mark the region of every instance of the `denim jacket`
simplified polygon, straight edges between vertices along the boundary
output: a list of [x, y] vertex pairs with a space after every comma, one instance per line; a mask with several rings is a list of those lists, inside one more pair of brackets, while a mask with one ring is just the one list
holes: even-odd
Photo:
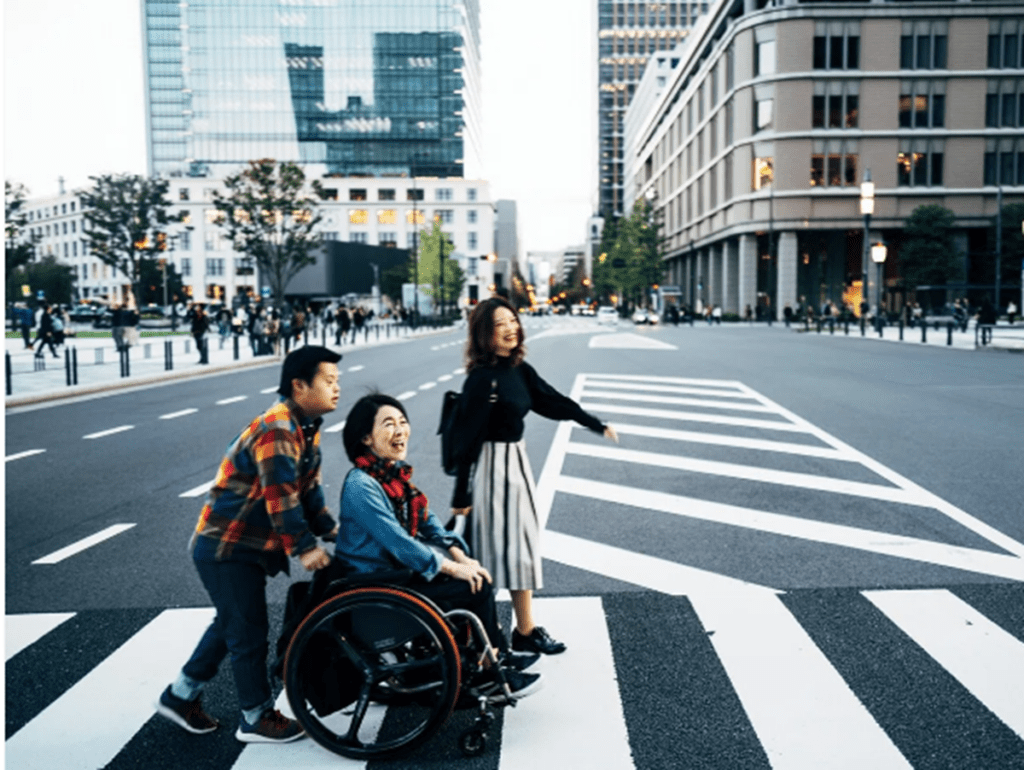
[[361, 469], [353, 469], [348, 474], [343, 485], [340, 504], [339, 527], [335, 548], [336, 555], [346, 561], [359, 573], [395, 569], [396, 562], [431, 580], [439, 573], [444, 557], [426, 544], [446, 549], [456, 545], [468, 554], [469, 549], [462, 537], [444, 529], [437, 517], [430, 510], [415, 539], [404, 529], [395, 516], [394, 509], [382, 486], [372, 477]]

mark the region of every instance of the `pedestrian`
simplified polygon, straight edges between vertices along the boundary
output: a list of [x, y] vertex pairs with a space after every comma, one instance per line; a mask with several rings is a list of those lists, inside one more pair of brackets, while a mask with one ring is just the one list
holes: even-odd
[[22, 335], [25, 345], [25, 349], [33, 349], [33, 343], [31, 339], [31, 330], [35, 323], [35, 317], [33, 311], [24, 303], [20, 302], [16, 304], [16, 311], [18, 315]]
[[754, 319], [753, 318], [753, 314], [752, 309], [750, 304], [747, 304], [745, 308], [744, 315], [747, 322], [752, 324]]
[[121, 334], [122, 345], [125, 350], [139, 344], [139, 335], [138, 326], [140, 319], [133, 293], [129, 293], [127, 301], [122, 309], [121, 316], [121, 323], [122, 327]]
[[788, 328], [790, 325], [793, 318], [793, 311], [789, 303], [787, 302], [784, 307], [783, 313], [785, 325]]
[[301, 306], [295, 311], [293, 317], [292, 332], [294, 335], [295, 344], [298, 345], [305, 330], [306, 322], [306, 313]]
[[35, 357], [40, 358], [44, 358], [43, 349], [44, 346], [49, 346], [51, 353], [54, 358], [59, 358], [55, 347], [53, 317], [51, 314], [51, 309], [50, 304], [46, 303], [42, 305], [42, 309], [39, 320], [39, 326], [36, 339], [34, 343], [39, 343], [35, 353]]
[[125, 347], [123, 335], [124, 327], [124, 311], [120, 302], [116, 302], [112, 305], [111, 312], [111, 326], [112, 338], [116, 348], [119, 353], [123, 351]]
[[198, 363], [203, 364], [208, 364], [208, 353], [206, 349], [206, 345], [205, 336], [209, 328], [209, 320], [202, 306], [196, 304], [193, 314], [191, 324], [191, 334], [195, 341], [200, 358]]
[[[466, 609], [478, 616], [492, 645], [497, 648], [510, 688], [517, 697], [525, 697], [541, 687], [540, 675], [518, 673], [538, 660], [539, 654], [512, 654], [498, 620], [492, 587], [492, 575], [467, 553], [471, 552], [461, 536], [446, 530], [430, 508], [426, 496], [411, 483], [413, 468], [405, 462], [411, 430], [404, 405], [392, 397], [374, 392], [358, 400], [346, 417], [343, 435], [344, 450], [355, 467], [345, 476], [339, 509], [339, 529], [334, 553], [356, 574], [393, 570], [397, 564], [414, 572], [410, 588], [437, 603], [441, 610]], [[498, 690], [493, 670], [489, 674], [491, 689]]]
[[296, 349], [282, 364], [278, 402], [251, 422], [231, 443], [203, 508], [190, 543], [191, 558], [216, 610], [215, 618], [174, 681], [159, 696], [157, 712], [191, 733], [211, 733], [219, 724], [202, 709], [201, 694], [229, 653], [241, 714], [235, 736], [241, 742], [283, 743], [303, 737], [301, 725], [274, 709], [267, 664], [269, 626], [266, 595], [266, 577], [289, 572], [289, 556], [296, 557], [307, 572], [328, 566], [331, 556], [317, 543], [317, 537], [333, 538], [338, 528], [326, 505], [320, 481], [320, 428], [323, 416], [336, 408], [339, 396], [337, 363], [342, 356], [317, 345]]
[[1008, 302], [1006, 310], [1008, 318], [1008, 321], [1011, 326], [1014, 324], [1018, 308], [1016, 304], [1012, 300]]
[[535, 504], [536, 492], [523, 438], [525, 416], [531, 410], [552, 420], [574, 420], [617, 443], [616, 431], [549, 386], [525, 360], [524, 333], [515, 308], [504, 298], [492, 297], [477, 304], [470, 318], [466, 354], [467, 377], [462, 388], [467, 418], [458, 437], [462, 446], [452, 502], [453, 515], [469, 515], [471, 551], [495, 579], [495, 588], [509, 588], [516, 620], [512, 644], [514, 650], [550, 654], [562, 653], [566, 648], [533, 621], [532, 592], [542, 587], [540, 524]]
[[997, 311], [990, 298], [986, 295], [982, 302], [980, 309], [977, 315], [977, 320], [978, 324], [981, 328], [981, 342], [984, 346], [992, 341], [992, 331], [997, 321]]
[[721, 325], [722, 321], [722, 309], [720, 305], [715, 305], [712, 311], [712, 316], [716, 325]]

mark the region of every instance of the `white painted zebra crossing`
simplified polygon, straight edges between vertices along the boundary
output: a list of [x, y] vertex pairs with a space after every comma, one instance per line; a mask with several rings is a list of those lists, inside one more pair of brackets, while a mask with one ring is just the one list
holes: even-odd
[[[772, 768], [779, 770], [895, 768], [912, 766], [880, 724], [773, 590], [738, 582], [694, 585], [688, 599]], [[544, 689], [506, 712], [495, 767], [514, 770], [544, 766], [629, 770], [638, 767], [624, 710], [620, 675], [601, 597], [538, 598], [537, 611], [557, 621], [559, 634], [571, 647], [566, 655], [544, 659], [537, 665], [547, 678]], [[6, 741], [7, 767], [37, 770], [95, 768], [111, 762], [139, 729], [155, 716], [152, 704], [199, 638], [213, 613], [210, 609], [168, 609], [158, 615]], [[946, 589], [862, 591], [886, 619], [922, 649], [1016, 735], [1024, 739], [1020, 702], [1024, 664], [1024, 643]], [[240, 746], [233, 768], [364, 768], [366, 763], [344, 760], [308, 740], [282, 746]], [[7, 616], [8, 665], [17, 665], [17, 654], [42, 641], [74, 614]], [[386, 711], [380, 706], [373, 715], [379, 725]], [[18, 693], [7, 691], [8, 704], [17, 703]], [[182, 733], [181, 740], [207, 740]], [[930, 681], [913, 683], [927, 692]], [[283, 692], [277, 705], [288, 711]], [[956, 740], [956, 736], [934, 736], [934, 740]]]

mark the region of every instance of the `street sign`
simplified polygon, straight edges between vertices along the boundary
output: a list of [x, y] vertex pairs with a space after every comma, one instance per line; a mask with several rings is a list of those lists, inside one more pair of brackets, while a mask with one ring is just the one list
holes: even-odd
[[260, 290], [261, 297], [267, 299], [271, 298], [271, 290], [269, 286], [262, 286]]

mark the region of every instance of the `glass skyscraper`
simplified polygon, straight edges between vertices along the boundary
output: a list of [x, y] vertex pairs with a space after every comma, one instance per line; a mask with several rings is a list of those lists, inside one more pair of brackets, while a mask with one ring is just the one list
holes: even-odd
[[654, 52], [669, 50], [684, 39], [700, 13], [707, 13], [708, 3], [679, 1], [661, 2], [638, 0], [598, 0], [599, 114], [599, 212], [605, 218], [623, 216], [624, 116], [650, 57]]
[[265, 157], [302, 163], [317, 175], [376, 175], [411, 173], [422, 176], [477, 176], [480, 170], [479, 0], [142, 0], [149, 172], [169, 176], [225, 176], [251, 160]]

